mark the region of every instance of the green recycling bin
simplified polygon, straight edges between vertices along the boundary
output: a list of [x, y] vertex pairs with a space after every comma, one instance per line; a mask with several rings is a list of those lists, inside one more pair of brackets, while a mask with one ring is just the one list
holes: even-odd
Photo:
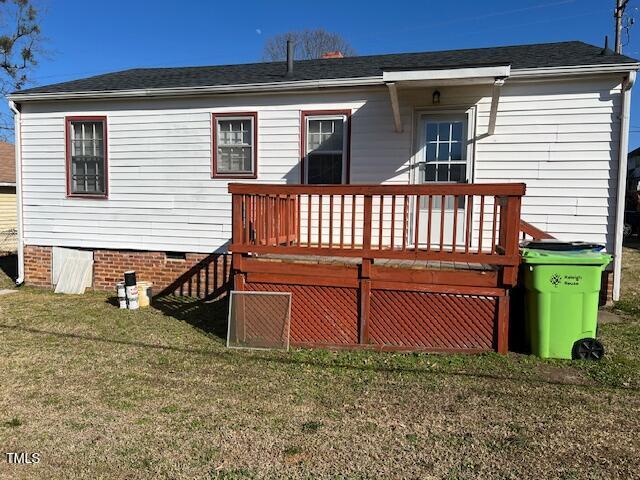
[[580, 359], [599, 360], [605, 352], [602, 344], [596, 339], [599, 298], [602, 271], [612, 260], [611, 255], [597, 251], [603, 247], [579, 242], [568, 243], [556, 242], [530, 242], [521, 251], [525, 292], [525, 329], [531, 353], [543, 358]]

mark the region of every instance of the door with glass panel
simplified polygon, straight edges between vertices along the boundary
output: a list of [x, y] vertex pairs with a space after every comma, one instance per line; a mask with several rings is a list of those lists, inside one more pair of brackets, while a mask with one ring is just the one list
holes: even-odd
[[[467, 183], [469, 173], [467, 154], [469, 140], [467, 136], [467, 120], [465, 115], [455, 116], [433, 115], [421, 117], [418, 183], [440, 184]], [[420, 246], [426, 246], [428, 242], [433, 250], [439, 248], [441, 239], [444, 247], [451, 247], [454, 240], [453, 236], [455, 223], [455, 245], [464, 245], [464, 225], [467, 205], [464, 197], [458, 197], [456, 206], [454, 196], [446, 196], [443, 205], [441, 196], [432, 197], [431, 208], [431, 225], [429, 238], [427, 223], [429, 212], [429, 202], [427, 198], [421, 198], [419, 207], [420, 215], [420, 229], [418, 237]]]

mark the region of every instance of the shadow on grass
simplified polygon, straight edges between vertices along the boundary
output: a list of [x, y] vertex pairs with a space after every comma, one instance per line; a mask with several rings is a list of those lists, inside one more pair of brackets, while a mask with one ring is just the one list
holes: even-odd
[[[183, 321], [191, 325], [205, 334], [213, 336], [226, 341], [227, 331], [228, 297], [224, 295], [212, 300], [205, 300], [188, 297], [182, 297], [174, 295], [167, 295], [153, 299], [151, 306], [165, 315], [171, 317], [179, 321]], [[119, 304], [117, 297], [111, 296], [105, 302], [118, 308]]]
[[[231, 263], [229, 255], [222, 253], [212, 253], [198, 262], [182, 274], [174, 281], [158, 292], [154, 292], [152, 306], [166, 315], [187, 323], [207, 334], [226, 341], [227, 327], [227, 312], [228, 306], [227, 295], [231, 287]], [[116, 297], [110, 297], [106, 302], [117, 307], [119, 302]]]
[[17, 278], [18, 273], [17, 270], [17, 255], [13, 254], [0, 256], [0, 271], [6, 276], [14, 282]]
[[[50, 331], [16, 325], [0, 324], [0, 329], [25, 332], [33, 334], [53, 336], [63, 338], [130, 346], [153, 350], [166, 351], [207, 356], [229, 361], [238, 361], [262, 364], [280, 364], [284, 366], [295, 366], [300, 365], [324, 368], [337, 368], [354, 371], [371, 371], [387, 373], [403, 373], [424, 374], [442, 377], [449, 376], [504, 381], [515, 381], [524, 384], [543, 384], [563, 386], [570, 386], [578, 388], [593, 388], [593, 386], [579, 383], [561, 381], [557, 379], [503, 374], [503, 375], [482, 372], [454, 371], [444, 369], [436, 370], [430, 365], [422, 367], [412, 367], [404, 365], [393, 366], [369, 363], [361, 364], [336, 363], [324, 361], [320, 358], [314, 358], [314, 352], [308, 351], [301, 351], [301, 358], [291, 355], [283, 355], [279, 352], [241, 352], [234, 350], [218, 350], [188, 348], [165, 345], [150, 344], [143, 342], [100, 337], [90, 335]], [[611, 389], [627, 391], [640, 391], [640, 388], [628, 387], [607, 386]], [[437, 354], [430, 357], [434, 359], [444, 358]]]

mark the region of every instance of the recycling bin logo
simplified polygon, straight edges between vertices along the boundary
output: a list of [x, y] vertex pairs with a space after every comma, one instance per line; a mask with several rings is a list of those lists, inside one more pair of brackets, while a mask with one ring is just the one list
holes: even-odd
[[550, 278], [550, 283], [555, 287], [557, 287], [561, 282], [561, 278], [559, 274], [553, 274]]

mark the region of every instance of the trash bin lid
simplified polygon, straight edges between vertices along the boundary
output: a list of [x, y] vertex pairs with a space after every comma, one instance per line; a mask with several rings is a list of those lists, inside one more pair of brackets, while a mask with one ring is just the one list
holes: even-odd
[[606, 253], [592, 249], [585, 249], [579, 250], [575, 249], [559, 250], [547, 250], [540, 248], [528, 248], [521, 248], [521, 258], [523, 263], [528, 264], [570, 265], [595, 265], [606, 266], [611, 262], [612, 256]]
[[580, 241], [574, 241], [568, 242], [555, 239], [542, 239], [540, 240], [533, 240], [522, 242], [521, 247], [529, 249], [564, 252], [575, 251], [584, 251], [586, 250], [599, 252], [604, 249], [604, 245], [600, 244]]

